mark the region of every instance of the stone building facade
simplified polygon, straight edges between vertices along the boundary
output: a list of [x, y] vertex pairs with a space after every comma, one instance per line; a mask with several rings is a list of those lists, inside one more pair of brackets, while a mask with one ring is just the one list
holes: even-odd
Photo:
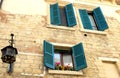
[[[8, 68], [8, 64], [4, 63], [0, 59], [0, 78], [120, 78], [120, 24], [120, 11], [119, 0], [65, 0], [11, 0], [13, 1], [7, 0], [3, 0], [1, 4], [0, 15], [0, 43], [1, 43], [0, 47], [1, 49], [9, 44], [8, 42], [10, 38], [10, 34], [12, 33], [16, 36], [14, 36], [15, 42], [14, 47], [16, 47], [18, 51], [18, 55], [16, 57], [16, 61], [14, 64], [14, 70], [12, 74], [10, 76], [7, 72]], [[63, 47], [65, 48], [72, 47], [77, 44], [81, 42], [83, 45], [84, 52], [86, 60], [87, 66], [87, 67], [83, 69], [78, 71], [60, 70], [54, 70], [50, 69], [44, 65], [44, 40], [52, 44], [56, 47]], [[56, 4], [57, 2], [61, 7], [66, 5], [68, 4], [72, 4], [76, 21], [76, 23], [74, 27], [59, 26], [51, 24], [50, 7], [50, 5], [52, 5]], [[105, 31], [93, 30], [85, 29], [83, 25], [83, 22], [81, 18], [79, 13], [79, 9], [85, 9], [88, 11], [94, 11], [92, 10], [98, 7], [100, 7], [105, 18], [108, 27]], [[2, 54], [1, 52], [0, 55]]]

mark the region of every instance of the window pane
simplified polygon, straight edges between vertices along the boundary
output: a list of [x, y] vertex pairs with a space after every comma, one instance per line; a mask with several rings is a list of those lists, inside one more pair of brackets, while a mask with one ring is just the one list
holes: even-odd
[[55, 53], [54, 56], [54, 60], [55, 64], [60, 65], [61, 65], [60, 56], [60, 54], [59, 53]]
[[73, 67], [72, 60], [72, 58], [70, 54], [64, 54], [63, 57], [63, 62], [64, 66], [69, 66]]
[[94, 19], [92, 15], [89, 15], [89, 18], [93, 29], [96, 30], [97, 30], [97, 29]]

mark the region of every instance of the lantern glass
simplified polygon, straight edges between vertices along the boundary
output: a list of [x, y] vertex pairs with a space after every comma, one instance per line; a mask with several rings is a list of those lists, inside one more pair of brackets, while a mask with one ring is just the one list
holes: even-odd
[[1, 58], [3, 62], [8, 63], [12, 63], [16, 61], [16, 54], [18, 54], [17, 49], [11, 46], [8, 46], [6, 47], [2, 49], [1, 48], [2, 56]]

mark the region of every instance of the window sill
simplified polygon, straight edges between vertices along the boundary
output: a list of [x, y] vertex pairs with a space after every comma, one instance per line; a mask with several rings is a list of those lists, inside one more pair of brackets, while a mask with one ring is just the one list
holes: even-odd
[[75, 31], [75, 28], [74, 27], [70, 27], [60, 26], [53, 25], [55, 26], [49, 25], [48, 24], [47, 28], [58, 29], [66, 30], [70, 30]]
[[83, 72], [81, 71], [73, 71], [61, 70], [53, 70], [49, 69], [48, 72], [48, 73], [53, 74], [60, 74], [73, 75], [83, 75]]
[[93, 30], [81, 29], [82, 32], [92, 33], [102, 35], [107, 35], [107, 33], [105, 32]]

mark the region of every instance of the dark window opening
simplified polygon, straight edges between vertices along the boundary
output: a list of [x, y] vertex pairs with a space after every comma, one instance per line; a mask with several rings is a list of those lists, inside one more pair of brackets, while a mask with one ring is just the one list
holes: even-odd
[[65, 9], [64, 7], [59, 7], [60, 11], [61, 24], [63, 26], [68, 26], [67, 21]]

